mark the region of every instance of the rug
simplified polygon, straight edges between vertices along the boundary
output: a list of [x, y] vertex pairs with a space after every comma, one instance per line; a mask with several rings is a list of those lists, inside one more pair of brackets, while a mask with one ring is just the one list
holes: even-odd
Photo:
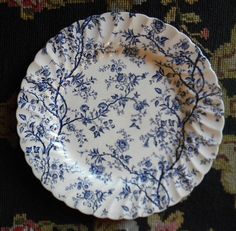
[[[184, 231], [236, 231], [236, 79], [236, 4], [234, 0], [210, 0], [206, 1], [200, 0], [125, 0], [121, 1], [115, 0], [0, 0], [0, 227], [1, 231], [19, 231], [23, 230], [42, 231], [52, 231], [56, 230], [71, 231], [77, 230], [84, 231]], [[25, 162], [24, 155], [19, 146], [19, 141], [16, 131], [16, 122], [15, 115], [17, 94], [20, 88], [20, 83], [26, 72], [27, 68], [37, 51], [45, 44], [48, 39], [56, 34], [61, 29], [80, 19], [84, 19], [90, 15], [103, 13], [109, 11], [128, 11], [142, 13], [152, 17], [157, 17], [174, 26], [187, 35], [198, 45], [211, 62], [213, 68], [217, 73], [223, 92], [225, 107], [225, 123], [223, 140], [220, 149], [219, 154], [210, 171], [205, 177], [203, 181], [193, 192], [190, 196], [176, 206], [172, 207], [161, 213], [145, 218], [140, 218], [128, 221], [124, 220], [120, 221], [103, 220], [83, 214], [66, 206], [63, 202], [58, 201], [46, 190], [42, 187], [40, 182], [34, 177], [29, 166]]]

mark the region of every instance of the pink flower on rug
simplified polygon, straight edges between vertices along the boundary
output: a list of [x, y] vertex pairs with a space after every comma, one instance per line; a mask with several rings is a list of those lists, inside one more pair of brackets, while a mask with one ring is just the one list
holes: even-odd
[[170, 224], [162, 223], [157, 223], [155, 229], [155, 231], [176, 231], [178, 230], [178, 226], [175, 222], [173, 223], [168, 223]]

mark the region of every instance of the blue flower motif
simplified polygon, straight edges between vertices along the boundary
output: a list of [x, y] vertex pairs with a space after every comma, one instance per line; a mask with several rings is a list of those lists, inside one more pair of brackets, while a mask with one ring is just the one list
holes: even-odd
[[137, 38], [139, 37], [135, 35], [133, 31], [133, 29], [129, 29], [123, 33], [125, 34], [121, 36], [125, 38], [125, 41], [129, 42], [130, 44], [135, 45], [141, 41]]
[[39, 153], [40, 147], [36, 146], [33, 147], [34, 151], [35, 154]]
[[92, 191], [88, 190], [85, 190], [83, 194], [84, 194], [84, 198], [86, 199], [90, 199], [94, 196], [93, 195]]
[[89, 187], [90, 186], [86, 183], [83, 185], [84, 189], [88, 189]]
[[98, 109], [99, 107], [99, 112], [102, 113], [107, 112], [108, 111], [108, 107], [107, 103], [103, 102], [101, 102], [100, 104], [99, 102]]
[[44, 127], [41, 123], [38, 127], [37, 125], [37, 130], [40, 137], [43, 137], [46, 132]]
[[148, 179], [147, 174], [143, 173], [141, 175], [140, 173], [140, 177], [139, 175], [141, 182], [146, 182]]
[[125, 80], [125, 75], [122, 73], [118, 73], [116, 78], [118, 82], [124, 82]]
[[165, 25], [163, 21], [156, 19], [153, 21], [153, 27], [157, 32], [161, 32], [163, 29]]
[[76, 131], [76, 128], [74, 124], [68, 124], [67, 128], [69, 132], [70, 131]]
[[144, 109], [144, 104], [141, 102], [134, 104], [134, 106], [135, 110], [140, 111], [143, 109]]
[[56, 73], [58, 77], [62, 76], [65, 70], [64, 66], [63, 68], [58, 69], [57, 68]]
[[54, 162], [52, 165], [51, 163], [51, 167], [54, 171], [55, 170], [57, 169], [57, 166]]
[[118, 67], [117, 70], [117, 72], [121, 72], [122, 71], [122, 67]]
[[152, 162], [149, 160], [148, 160], [144, 163], [147, 168], [150, 168], [152, 166]]
[[22, 109], [28, 102], [28, 98], [26, 94], [24, 92], [21, 97], [20, 95], [19, 104]]
[[96, 138], [100, 136], [100, 132], [98, 131], [94, 131], [94, 138]]
[[89, 110], [89, 106], [86, 104], [84, 104], [80, 107], [81, 111], [85, 112]]
[[74, 76], [72, 80], [72, 84], [79, 86], [83, 86], [84, 84], [84, 80], [85, 74], [84, 76], [83, 72], [80, 72]]
[[63, 33], [59, 33], [55, 38], [56, 43], [60, 44], [61, 45], [65, 44], [66, 42], [66, 38], [64, 34]]
[[49, 68], [43, 68], [41, 72], [40, 73], [46, 77], [48, 77], [51, 73], [49, 70]]
[[165, 128], [163, 127], [159, 127], [156, 132], [156, 137], [161, 138], [165, 138], [167, 136], [167, 132]]
[[81, 120], [84, 125], [90, 124], [91, 123], [91, 119], [87, 117], [83, 117]]
[[137, 77], [135, 74], [130, 73], [129, 76], [129, 80], [132, 85], [132, 86], [136, 86], [138, 83], [139, 85]]
[[187, 50], [189, 47], [190, 46], [188, 41], [182, 41], [180, 45], [180, 46], [183, 50]]
[[190, 153], [194, 151], [194, 147], [193, 146], [189, 146], [188, 149], [188, 150]]
[[38, 84], [38, 90], [41, 92], [43, 92], [47, 90], [47, 86], [48, 87], [46, 82], [41, 82], [39, 83]]
[[92, 44], [94, 43], [91, 42], [89, 42], [85, 44], [85, 48], [88, 49], [92, 49]]
[[53, 172], [52, 177], [54, 180], [58, 178], [58, 176], [55, 172], [54, 174]]
[[113, 63], [111, 66], [110, 70], [112, 71], [110, 72], [115, 72], [120, 73], [122, 70], [122, 66], [118, 63]]
[[122, 152], [123, 152], [129, 149], [129, 145], [127, 141], [128, 140], [123, 139], [119, 139], [118, 141], [117, 139], [116, 145], [118, 149]]
[[142, 101], [138, 101], [140, 102], [134, 104], [134, 106], [135, 110], [139, 111], [143, 110], [146, 106], [149, 106], [147, 102], [146, 101], [146, 100]]
[[96, 191], [96, 196], [98, 201], [101, 202], [105, 200], [105, 193], [101, 192], [103, 191], [97, 190]]
[[100, 165], [98, 165], [92, 164], [89, 170], [92, 174], [100, 176], [101, 175], [102, 175], [105, 169], [104, 166]]
[[116, 65], [114, 64], [112, 64], [111, 67], [110, 71], [111, 70], [113, 73], [115, 70]]
[[124, 197], [122, 198], [126, 198], [130, 195], [131, 191], [131, 190], [130, 186], [126, 184], [125, 187], [122, 188], [122, 192], [119, 194]]
[[26, 147], [26, 153], [28, 154], [32, 152], [32, 147]]
[[180, 56], [174, 58], [174, 62], [178, 65], [182, 65], [181, 64], [185, 63], [185, 58]]
[[77, 188], [79, 191], [82, 187], [82, 182], [78, 182], [77, 184]]

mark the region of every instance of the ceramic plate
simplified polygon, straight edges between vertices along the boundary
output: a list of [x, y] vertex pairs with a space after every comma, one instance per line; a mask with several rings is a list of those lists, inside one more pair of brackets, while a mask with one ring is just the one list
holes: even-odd
[[222, 138], [223, 118], [223, 103], [221, 97], [221, 92], [216, 76], [207, 60], [189, 38], [171, 26], [158, 19], [139, 14], [123, 13], [106, 13], [98, 16], [92, 16], [77, 22], [62, 30], [54, 37], [49, 40], [44, 48], [38, 52], [34, 60], [29, 67], [26, 76], [23, 80], [19, 94], [17, 115], [20, 143], [28, 163], [32, 168], [34, 174], [55, 197], [63, 201], [69, 206], [77, 209], [84, 213], [103, 218], [120, 219], [131, 219], [145, 216], [162, 211], [184, 198], [202, 181], [203, 177], [209, 170], [216, 155]]

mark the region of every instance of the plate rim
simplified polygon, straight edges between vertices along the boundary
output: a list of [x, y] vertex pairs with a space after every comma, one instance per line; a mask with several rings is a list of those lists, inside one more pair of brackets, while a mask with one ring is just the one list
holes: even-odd
[[[43, 187], [48, 191], [52, 193], [52, 194], [56, 199], [65, 203], [69, 207], [87, 215], [92, 215], [98, 218], [103, 218], [101, 219], [107, 218], [113, 220], [118, 220], [122, 219], [131, 220], [135, 219], [139, 217], [146, 217], [154, 214], [155, 213], [159, 213], [177, 204], [187, 196], [189, 196], [196, 187], [203, 181], [204, 177], [210, 170], [212, 166], [213, 161], [209, 164], [209, 168], [200, 176], [199, 180], [196, 181], [196, 185], [188, 192], [184, 195], [182, 194], [179, 199], [173, 202], [171, 201], [167, 208], [158, 211], [155, 211], [149, 215], [143, 215], [143, 216], [139, 214], [135, 217], [128, 217], [124, 216], [120, 217], [115, 217], [110, 214], [108, 209], [108, 216], [102, 216], [98, 214], [86, 212], [84, 209], [79, 206], [77, 207], [73, 207], [66, 198], [61, 198], [58, 194], [57, 196], [58, 191], [49, 188], [42, 182], [35, 169], [32, 165], [27, 158], [24, 150], [22, 144], [22, 136], [19, 131], [18, 127], [20, 122], [18, 118], [19, 112], [20, 111], [18, 103], [20, 95], [20, 91], [17, 97], [16, 120], [17, 118], [17, 132], [20, 142], [20, 147], [24, 154], [24, 157], [27, 163], [30, 167], [34, 177], [38, 179]], [[199, 50], [199, 52], [204, 59], [205, 57], [205, 61], [208, 66], [207, 66], [206, 70], [210, 71], [211, 75], [211, 78], [213, 78], [216, 85], [222, 90], [221, 86], [220, 86], [218, 77], [213, 69], [211, 64], [207, 57], [203, 54], [202, 50], [189, 38], [189, 36], [180, 31], [175, 27], [168, 23], [163, 22], [167, 27], [172, 29], [178, 34], [182, 37], [186, 38], [190, 46], [196, 46]], [[215, 159], [219, 151], [220, 145], [223, 139], [223, 130], [225, 123], [225, 119], [224, 114], [221, 118], [221, 122], [218, 128], [219, 136], [220, 136], [219, 140], [219, 144], [215, 145], [216, 149], [216, 156], [213, 158]], [[61, 29], [53, 36], [47, 40], [44, 46], [48, 43], [49, 40], [53, 38], [59, 33], [65, 29], [69, 26], [77, 22], [82, 22], [90, 17], [85, 17], [87, 18], [77, 20], [69, 25]], [[140, 16], [152, 21], [158, 19], [158, 17], [153, 17], [140, 13], [135, 13], [136, 18]], [[25, 76], [28, 72], [30, 66], [34, 63], [36, 58], [39, 53], [44, 48], [41, 48], [36, 54], [33, 59], [28, 66]], [[115, 12], [106, 12], [105, 13], [90, 15], [93, 16], [105, 16]], [[224, 103], [223, 98], [220, 98], [220, 102], [222, 107], [223, 112], [225, 112], [225, 107]], [[130, 14], [130, 12], [120, 11], [115, 13], [124, 14]], [[25, 77], [23, 77], [21, 82], [20, 89], [24, 86], [23, 81]]]

